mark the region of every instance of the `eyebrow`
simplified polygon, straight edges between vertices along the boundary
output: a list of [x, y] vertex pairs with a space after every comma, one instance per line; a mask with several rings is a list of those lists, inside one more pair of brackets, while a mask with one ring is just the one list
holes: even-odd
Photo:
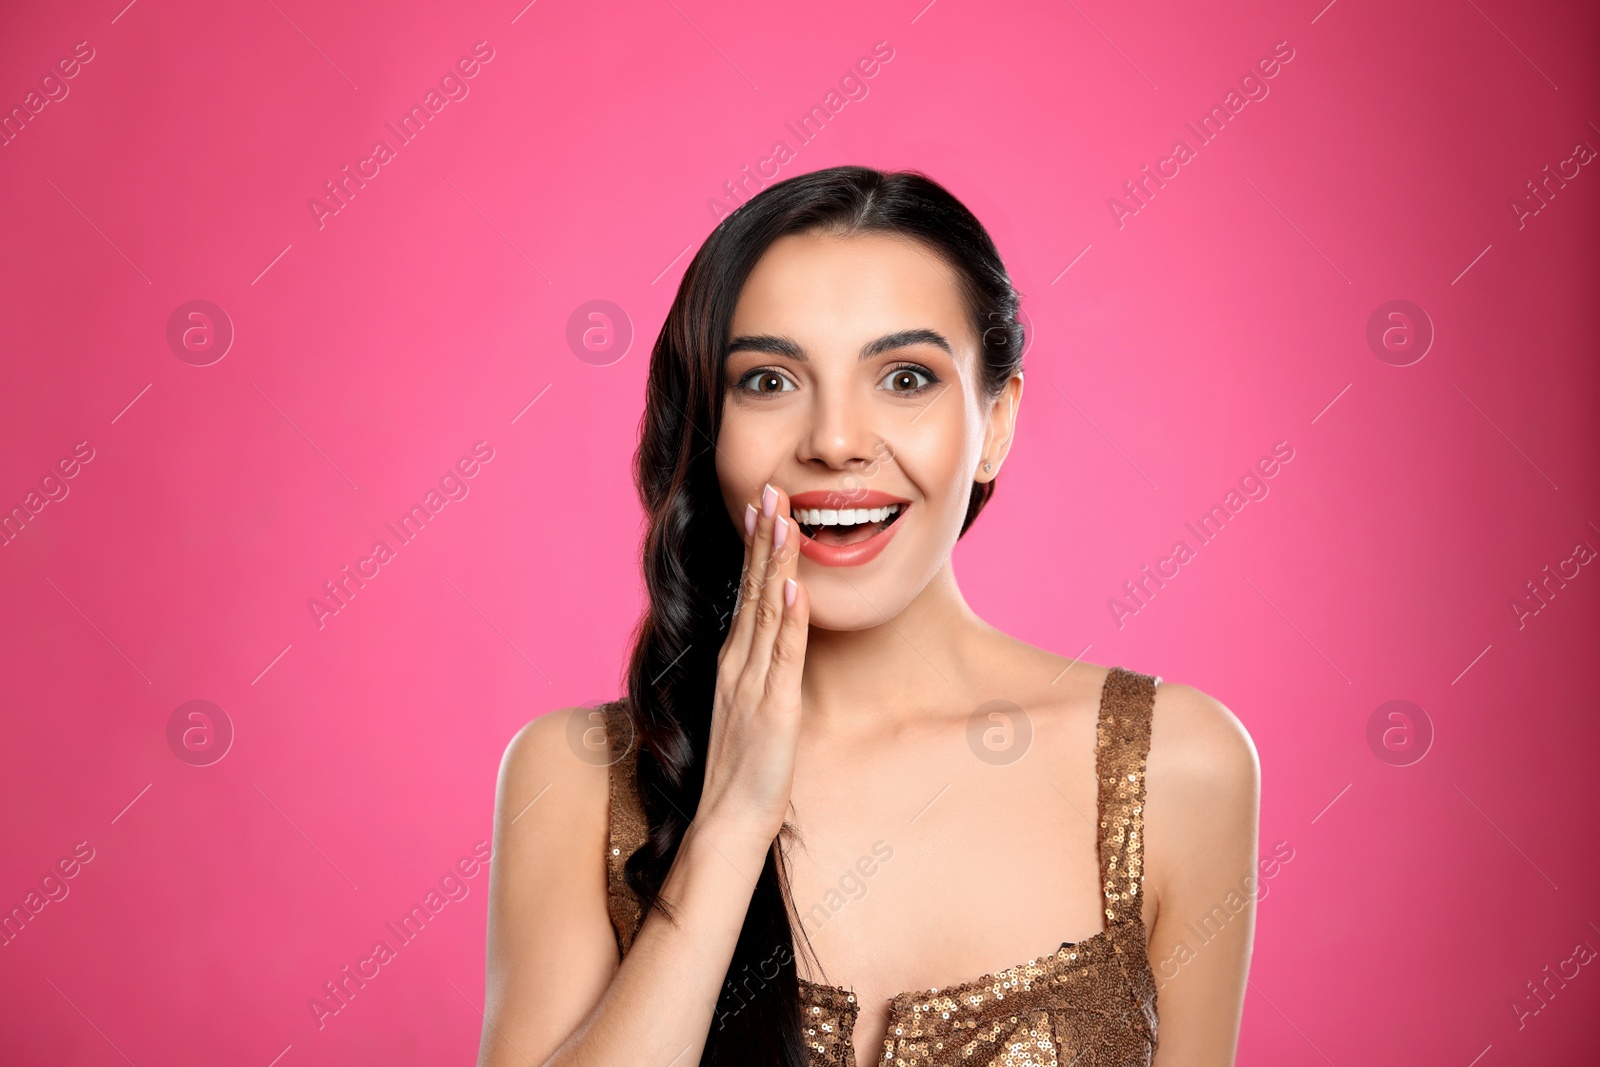
[[[945, 336], [935, 330], [927, 328], [914, 328], [887, 334], [865, 344], [859, 352], [858, 360], [865, 361], [892, 350], [922, 344], [934, 346], [953, 356], [953, 348]], [[739, 351], [750, 351], [785, 356], [800, 362], [808, 362], [808, 357], [804, 349], [792, 339], [770, 335], [749, 335], [733, 338], [727, 348], [727, 355]]]

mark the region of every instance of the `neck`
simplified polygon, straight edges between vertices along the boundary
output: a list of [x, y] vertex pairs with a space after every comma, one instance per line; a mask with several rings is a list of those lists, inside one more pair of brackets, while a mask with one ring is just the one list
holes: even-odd
[[964, 693], [969, 664], [979, 641], [997, 632], [970, 609], [960, 590], [948, 559], [933, 579], [898, 615], [868, 628], [846, 631], [812, 628], [808, 634], [802, 690], [804, 705], [804, 730], [820, 734], [875, 732], [927, 714], [929, 701], [942, 704], [944, 695], [959, 702]]

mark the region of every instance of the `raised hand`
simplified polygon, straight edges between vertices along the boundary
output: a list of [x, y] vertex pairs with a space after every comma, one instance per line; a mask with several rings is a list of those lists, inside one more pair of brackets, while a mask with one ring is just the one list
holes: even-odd
[[799, 530], [790, 516], [787, 494], [768, 485], [757, 503], [748, 505], [743, 516], [745, 551], [740, 587], [732, 624], [719, 656], [704, 786], [696, 821], [720, 826], [727, 832], [752, 835], [752, 841], [768, 845], [777, 835], [788, 812], [801, 711], [800, 687], [808, 629], [809, 603], [797, 578]]

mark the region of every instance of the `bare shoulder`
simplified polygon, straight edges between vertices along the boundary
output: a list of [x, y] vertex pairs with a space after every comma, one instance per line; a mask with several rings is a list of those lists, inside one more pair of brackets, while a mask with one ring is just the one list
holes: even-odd
[[533, 719], [518, 730], [508, 743], [501, 761], [500, 779], [503, 784], [508, 778], [517, 781], [542, 778], [546, 781], [560, 781], [579, 789], [605, 785], [608, 759], [605, 755], [605, 714], [593, 707], [567, 707], [557, 709]]
[[605, 715], [592, 707], [564, 707], [532, 720], [512, 737], [502, 758], [494, 798], [494, 852], [501, 885], [515, 889], [495, 903], [518, 911], [543, 894], [566, 901], [603, 892], [605, 881], [598, 857], [605, 855], [606, 828], [610, 819], [610, 790], [605, 742]]
[[1143, 915], [1148, 933], [1147, 952], [1157, 981], [1162, 1027], [1161, 1063], [1233, 1063], [1255, 929], [1258, 857], [1259, 771], [1255, 746], [1241, 721], [1217, 699], [1188, 685], [1161, 683], [1156, 689], [1146, 781]]
[[498, 771], [488, 923], [487, 998], [480, 1064], [522, 1062], [521, 1056], [536, 1052], [535, 1063], [554, 1049], [553, 1035], [569, 1034], [602, 994], [619, 957], [608, 918], [605, 853], [609, 819], [609, 772], [603, 713], [594, 708], [562, 708], [536, 718], [519, 729], [507, 745]]
[[1016, 695], [1016, 700], [1032, 712], [1036, 710], [1044, 714], [1058, 713], [1070, 715], [1088, 710], [1091, 717], [1111, 668], [1102, 665], [1057, 654], [996, 631], [999, 640], [994, 665], [995, 676], [1005, 679]]
[[1188, 685], [1163, 682], [1156, 687], [1148, 765], [1151, 784], [1159, 774], [1166, 789], [1208, 792], [1217, 789], [1252, 789], [1259, 781], [1259, 763], [1254, 743], [1241, 721], [1217, 699]]
[[1149, 875], [1155, 883], [1153, 896], [1158, 901], [1180, 883], [1204, 880], [1214, 867], [1249, 869], [1254, 860], [1259, 810], [1260, 776], [1258, 756], [1250, 735], [1236, 716], [1218, 700], [1188, 685], [1163, 683], [1157, 686], [1152, 721], [1150, 750], [1147, 762], [1145, 815]]

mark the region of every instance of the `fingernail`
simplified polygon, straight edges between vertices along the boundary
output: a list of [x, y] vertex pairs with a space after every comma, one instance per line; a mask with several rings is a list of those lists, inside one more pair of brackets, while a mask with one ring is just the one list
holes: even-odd
[[762, 512], [764, 516], [770, 517], [774, 514], [778, 498], [775, 490], [768, 483], [764, 488], [762, 496]]
[[774, 533], [774, 549], [782, 548], [787, 538], [788, 524], [786, 520], [779, 518]]
[[757, 519], [757, 512], [753, 504], [747, 504], [747, 508], [744, 516], [744, 524], [748, 536], [754, 536]]
[[797, 583], [795, 579], [790, 578], [785, 581], [784, 599], [787, 606], [792, 606], [794, 602], [797, 591]]

